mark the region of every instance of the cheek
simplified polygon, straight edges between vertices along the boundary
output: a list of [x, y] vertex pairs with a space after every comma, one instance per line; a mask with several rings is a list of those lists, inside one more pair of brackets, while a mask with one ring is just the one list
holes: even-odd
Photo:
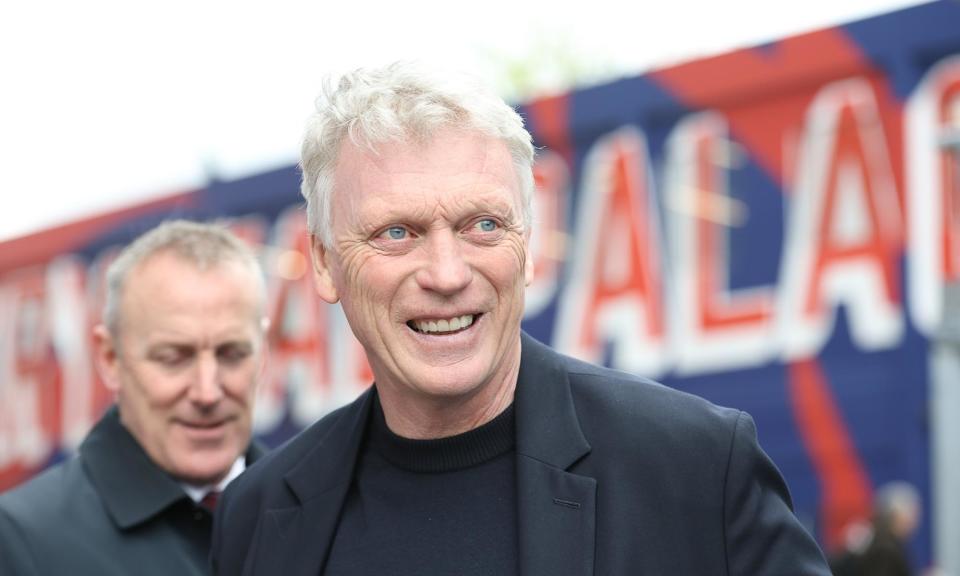
[[252, 402], [256, 392], [256, 384], [259, 373], [259, 365], [256, 361], [252, 361], [251, 363], [240, 368], [233, 368], [228, 370], [224, 375], [223, 381], [226, 394], [239, 404], [246, 406], [252, 406]]
[[184, 377], [145, 367], [125, 371], [121, 379], [121, 393], [128, 401], [154, 410], [163, 408], [174, 404], [181, 395], [186, 386]]
[[521, 287], [529, 283], [530, 264], [527, 245], [522, 236], [514, 234], [505, 246], [504, 252], [498, 259], [499, 263], [494, 268], [494, 272], [497, 276], [499, 286], [505, 287], [514, 285]]
[[370, 247], [363, 243], [348, 243], [340, 246], [339, 255], [335, 260], [334, 265], [335, 281], [339, 284], [339, 288], [355, 286], [363, 282], [364, 277], [377, 268], [376, 264], [371, 262], [375, 256]]
[[394, 294], [399, 288], [404, 278], [408, 276], [397, 263], [388, 258], [380, 258], [366, 257], [351, 261], [349, 266], [345, 268], [343, 278], [345, 283], [343, 292], [343, 305], [358, 313], [383, 315], [383, 309], [388, 308]]

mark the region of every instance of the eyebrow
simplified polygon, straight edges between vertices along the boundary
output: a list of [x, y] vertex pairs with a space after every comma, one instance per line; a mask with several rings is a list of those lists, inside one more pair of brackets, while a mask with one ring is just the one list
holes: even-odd
[[[166, 348], [183, 349], [195, 349], [201, 347], [193, 340], [188, 338], [184, 340], [180, 340], [175, 338], [166, 338], [150, 344], [145, 348], [148, 353], [157, 350], [161, 350]], [[241, 346], [254, 347], [255, 343], [255, 339], [244, 336], [237, 336], [212, 341], [212, 349], [218, 349], [227, 346]]]
[[[459, 202], [453, 209], [454, 223], [481, 214], [488, 213], [506, 220], [520, 219], [519, 206], [502, 198], [488, 199], [478, 198], [468, 198], [465, 202]], [[426, 207], [418, 206], [412, 209], [399, 209], [394, 206], [390, 206], [381, 213], [375, 214], [375, 218], [368, 214], [362, 209], [357, 212], [362, 230], [372, 233], [392, 223], [416, 222], [433, 219], [432, 212], [435, 207]]]

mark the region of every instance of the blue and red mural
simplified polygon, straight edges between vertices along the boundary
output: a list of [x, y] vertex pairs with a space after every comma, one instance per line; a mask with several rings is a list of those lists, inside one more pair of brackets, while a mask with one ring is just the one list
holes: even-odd
[[[928, 513], [931, 505], [928, 349], [943, 314], [943, 285], [960, 277], [960, 154], [944, 144], [960, 125], [960, 3], [938, 2], [520, 105], [540, 149], [536, 169], [534, 252], [536, 277], [529, 290], [524, 329], [566, 353], [645, 375], [754, 415], [765, 448], [788, 478], [799, 517], [827, 548], [838, 544], [848, 523], [868, 517], [873, 488], [890, 480], [907, 480], [921, 488]], [[103, 270], [118, 246], [165, 218], [225, 218], [259, 249], [269, 278], [272, 317], [270, 366], [258, 392], [257, 433], [269, 443], [278, 443], [368, 386], [372, 376], [341, 312], [317, 299], [307, 269], [307, 243], [297, 169], [292, 166], [241, 180], [226, 182], [0, 244], [0, 490], [71, 452], [111, 398], [99, 383], [90, 357], [90, 329], [98, 321]], [[922, 564], [932, 559], [929, 514], [914, 545]]]

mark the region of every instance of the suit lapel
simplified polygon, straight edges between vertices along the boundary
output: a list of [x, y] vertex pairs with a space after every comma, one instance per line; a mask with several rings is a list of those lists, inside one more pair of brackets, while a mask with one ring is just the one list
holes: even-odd
[[573, 403], [567, 373], [553, 351], [524, 334], [522, 341], [522, 356], [515, 401], [517, 414], [517, 461], [518, 521], [521, 575], [566, 574], [573, 576], [593, 575], [596, 526], [596, 480], [568, 472], [569, 468], [589, 452], [590, 448], [580, 428]]
[[[589, 576], [593, 574], [596, 525], [596, 480], [568, 472], [569, 468], [589, 453], [590, 449], [578, 423], [566, 372], [553, 351], [523, 334], [521, 364], [515, 401], [517, 417], [517, 480], [520, 571], [523, 576], [546, 574]], [[256, 550], [270, 550], [271, 554], [253, 554], [244, 574], [264, 574], [315, 575], [321, 573], [335, 534], [340, 511], [348, 491], [372, 404], [373, 388], [347, 410], [317, 446], [285, 479], [296, 500], [293, 506], [265, 510], [255, 535]]]
[[371, 386], [340, 418], [331, 430], [303, 460], [284, 477], [296, 500], [295, 506], [267, 509], [261, 517], [256, 540], [257, 549], [272, 551], [255, 558], [255, 565], [247, 572], [254, 574], [316, 575], [321, 573], [336, 531], [341, 508], [348, 492], [372, 404], [374, 390]]

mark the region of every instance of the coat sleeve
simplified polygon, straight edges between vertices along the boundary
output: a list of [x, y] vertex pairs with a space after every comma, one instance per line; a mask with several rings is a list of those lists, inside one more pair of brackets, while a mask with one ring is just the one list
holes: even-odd
[[0, 574], [4, 575], [31, 576], [39, 574], [34, 560], [30, 552], [30, 547], [23, 533], [23, 528], [10, 513], [0, 503]]
[[759, 446], [754, 422], [748, 414], [741, 412], [736, 420], [728, 459], [724, 489], [724, 524], [728, 574], [739, 576], [754, 576], [787, 574], [829, 576], [830, 571], [820, 549], [795, 516], [792, 509], [792, 502], [785, 482], [774, 464]]

